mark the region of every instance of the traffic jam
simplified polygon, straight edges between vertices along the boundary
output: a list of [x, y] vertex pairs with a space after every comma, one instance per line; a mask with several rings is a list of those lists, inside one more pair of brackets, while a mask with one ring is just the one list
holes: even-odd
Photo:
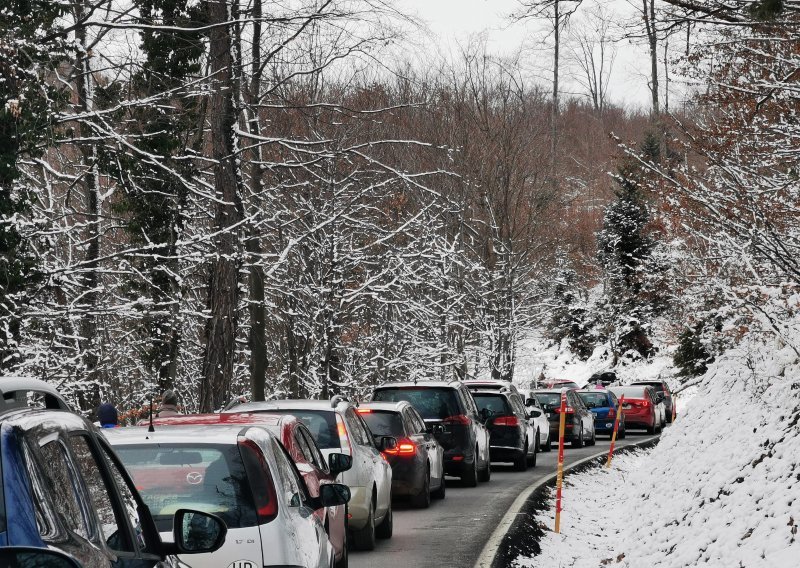
[[[598, 377], [583, 389], [571, 381], [550, 381], [535, 389], [521, 390], [510, 382], [490, 380], [395, 382], [376, 387], [363, 403], [335, 395], [331, 400], [275, 400], [260, 402], [237, 399], [220, 413], [151, 417], [144, 425], [100, 429], [88, 427], [83, 455], [75, 447], [76, 434], [47, 415], [56, 412], [74, 414], [50, 386], [30, 379], [24, 389], [45, 392], [50, 401], [43, 409], [9, 407], [0, 412], [0, 432], [4, 449], [13, 431], [37, 450], [19, 457], [39, 465], [22, 467], [44, 495], [31, 497], [37, 512], [30, 521], [40, 529], [23, 543], [15, 542], [9, 527], [5, 545], [25, 544], [61, 550], [88, 567], [119, 565], [110, 559], [121, 557], [137, 558], [136, 566], [151, 566], [166, 554], [193, 568], [252, 568], [266, 566], [347, 567], [349, 550], [371, 551], [379, 540], [393, 537], [393, 504], [403, 499], [412, 508], [427, 509], [433, 500], [446, 500], [447, 479], [457, 478], [465, 488], [490, 481], [493, 463], [510, 463], [517, 472], [536, 466], [537, 454], [558, 448], [560, 434], [570, 447], [592, 446], [599, 436], [624, 438], [628, 429], [640, 428], [655, 434], [675, 417], [672, 397], [664, 381], [651, 381], [616, 387], [615, 378]], [[46, 490], [64, 482], [64, 472], [56, 469], [60, 459], [75, 478], [86, 469], [83, 489], [73, 480], [74, 496], [62, 487], [51, 497]], [[109, 467], [120, 470], [104, 478], [111, 505], [99, 506], [97, 473]], [[108, 520], [138, 511], [127, 532]], [[58, 459], [37, 452], [62, 436]], [[71, 515], [82, 515], [86, 527], [79, 531]], [[7, 401], [11, 385], [0, 383]], [[11, 467], [4, 452], [2, 470]], [[94, 529], [87, 509], [95, 510]], [[66, 540], [55, 527], [65, 525]], [[112, 505], [122, 495], [123, 506]], [[88, 455], [98, 460], [87, 466]], [[58, 505], [74, 501], [73, 508]], [[82, 492], [89, 506], [80, 502]], [[52, 500], [53, 512], [45, 510]]]

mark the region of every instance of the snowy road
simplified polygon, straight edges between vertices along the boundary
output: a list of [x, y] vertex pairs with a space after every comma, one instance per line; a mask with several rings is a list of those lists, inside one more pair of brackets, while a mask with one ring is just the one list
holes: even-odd
[[[456, 479], [449, 479], [445, 501], [434, 500], [428, 510], [416, 510], [401, 502], [395, 502], [394, 535], [389, 541], [379, 540], [375, 552], [351, 552], [350, 566], [354, 568], [471, 568], [493, 531], [516, 498], [525, 488], [542, 477], [555, 472], [557, 460], [557, 450], [549, 453], [539, 453], [537, 467], [524, 472], [514, 472], [511, 465], [494, 465], [491, 481], [474, 488], [462, 488]], [[565, 465], [608, 448], [609, 442], [604, 436], [594, 447], [565, 450]], [[618, 443], [618, 447], [642, 441], [650, 437], [645, 433], [629, 433], [627, 439]]]

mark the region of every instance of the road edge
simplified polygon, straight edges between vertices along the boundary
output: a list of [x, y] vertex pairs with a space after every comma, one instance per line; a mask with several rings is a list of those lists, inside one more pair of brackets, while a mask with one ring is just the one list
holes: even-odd
[[[543, 486], [555, 481], [558, 473], [552, 473], [540, 479], [519, 494], [488, 539], [475, 563], [473, 568], [491, 568], [504, 538], [513, 525], [520, 512], [532, 495]], [[603, 451], [581, 459], [564, 467], [564, 472], [567, 473], [594, 460], [607, 455], [608, 451]], [[644, 446], [658, 439], [658, 434], [619, 448], [615, 449], [615, 453], [627, 448]]]

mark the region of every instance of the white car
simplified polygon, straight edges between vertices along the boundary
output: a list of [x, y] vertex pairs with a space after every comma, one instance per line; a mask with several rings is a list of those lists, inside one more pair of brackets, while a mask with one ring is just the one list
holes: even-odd
[[391, 499], [392, 469], [380, 451], [394, 448], [398, 442], [392, 437], [384, 437], [376, 441], [368, 427], [357, 413], [355, 405], [342, 397], [335, 396], [330, 400], [281, 400], [238, 404], [225, 412], [263, 412], [294, 415], [307, 426], [327, 460], [330, 453], [339, 452], [352, 456], [352, 468], [337, 475], [337, 480], [350, 488], [351, 498], [347, 508], [350, 515], [349, 524], [355, 548], [362, 550], [374, 550], [376, 538], [391, 538], [393, 529], [393, 516]]
[[311, 497], [297, 468], [280, 442], [265, 429], [255, 426], [159, 426], [152, 433], [145, 427], [107, 429], [103, 432], [124, 464], [153, 516], [162, 539], [166, 542], [171, 540], [173, 516], [178, 509], [192, 508], [217, 515], [224, 520], [228, 528], [227, 537], [223, 546], [214, 552], [179, 559], [185, 564], [197, 568], [287, 566], [310, 568], [331, 568], [334, 563], [334, 551], [319, 517], [312, 512], [323, 507], [343, 505], [349, 497], [349, 490], [342, 484], [329, 484], [321, 488], [319, 498]]
[[523, 390], [521, 393], [524, 398], [525, 407], [528, 413], [531, 424], [536, 428], [539, 433], [539, 446], [541, 451], [548, 452], [552, 450], [552, 444], [549, 421], [545, 412], [538, 400], [534, 395], [532, 390]]

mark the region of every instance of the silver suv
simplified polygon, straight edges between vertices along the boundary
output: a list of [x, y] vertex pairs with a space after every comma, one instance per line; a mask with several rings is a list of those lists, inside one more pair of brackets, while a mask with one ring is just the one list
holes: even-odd
[[393, 517], [391, 501], [392, 469], [381, 454], [382, 450], [396, 448], [397, 440], [392, 437], [382, 437], [376, 440], [363, 420], [357, 413], [355, 404], [342, 397], [336, 396], [329, 400], [282, 400], [242, 403], [231, 408], [225, 412], [250, 413], [290, 414], [302, 421], [310, 430], [326, 459], [332, 453], [343, 453], [352, 456], [352, 468], [338, 475], [337, 480], [349, 486], [351, 493], [348, 509], [350, 516], [349, 524], [355, 547], [361, 550], [374, 550], [376, 538], [391, 538], [393, 529]]

